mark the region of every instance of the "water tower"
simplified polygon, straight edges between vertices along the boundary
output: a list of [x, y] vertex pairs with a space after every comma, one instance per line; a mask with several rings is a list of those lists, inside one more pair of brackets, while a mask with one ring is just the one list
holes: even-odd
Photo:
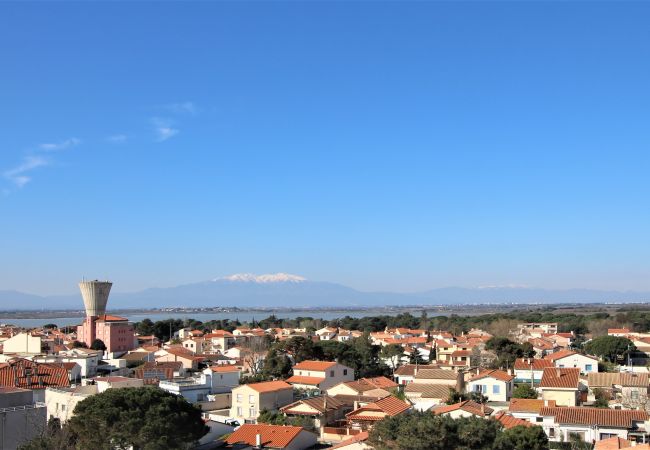
[[84, 303], [86, 315], [83, 326], [79, 328], [78, 335], [78, 339], [90, 347], [96, 336], [96, 321], [99, 316], [105, 315], [106, 311], [106, 307], [112, 283], [108, 281], [97, 281], [99, 280], [87, 281], [79, 282], [79, 286]]
[[83, 281], [78, 284], [83, 298], [87, 318], [88, 317], [94, 317], [104, 315], [106, 311], [106, 307], [112, 283], [108, 281], [102, 281], [95, 280], [91, 281]]

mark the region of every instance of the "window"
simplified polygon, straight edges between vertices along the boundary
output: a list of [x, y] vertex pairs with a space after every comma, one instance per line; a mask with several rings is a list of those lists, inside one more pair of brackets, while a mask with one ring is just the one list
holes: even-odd
[[345, 370], [344, 368], [343, 373], [344, 376], [348, 374], [348, 370], [346, 368]]
[[555, 438], [555, 428], [550, 428], [549, 431], [549, 437], [551, 438]]
[[600, 440], [608, 439], [613, 437], [617, 437], [618, 436], [617, 434], [609, 433], [600, 433]]
[[241, 417], [243, 415], [242, 411], [242, 407], [237, 407], [237, 416]]
[[543, 422], [543, 418], [541, 417], [536, 417], [535, 421], [538, 423], [539, 423]]
[[635, 400], [638, 400], [639, 396], [639, 391], [637, 390], [632, 390], [631, 393], [631, 398]]
[[491, 393], [496, 394], [500, 394], [500, 386], [498, 385], [494, 385], [491, 387], [493, 387], [492, 391], [494, 391]]
[[330, 373], [330, 377], [334, 377], [335, 375], [335, 374], [334, 370], [331, 370]]
[[254, 418], [256, 417], [255, 408], [250, 408], [249, 413], [249, 417]]
[[237, 402], [239, 402], [239, 403], [243, 401], [243, 395], [241, 394], [237, 394]]
[[585, 365], [585, 371], [590, 372], [594, 369], [591, 368], [593, 367], [592, 364], [589, 364]]
[[249, 395], [249, 403], [255, 403], [255, 395]]

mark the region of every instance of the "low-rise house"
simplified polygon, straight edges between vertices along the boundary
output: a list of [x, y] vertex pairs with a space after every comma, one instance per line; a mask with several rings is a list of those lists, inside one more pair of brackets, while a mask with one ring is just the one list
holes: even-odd
[[495, 402], [506, 402], [510, 400], [514, 386], [514, 376], [500, 370], [493, 369], [489, 370], [482, 370], [468, 381], [468, 392], [478, 392], [488, 397], [488, 401]]
[[422, 365], [410, 364], [406, 364], [397, 368], [394, 373], [394, 377], [399, 385], [405, 385], [412, 382], [415, 378], [415, 376], [419, 368], [423, 367]]
[[16, 354], [25, 356], [31, 354], [39, 354], [44, 353], [44, 347], [42, 338], [40, 335], [36, 335], [30, 332], [21, 332], [7, 339], [3, 343], [3, 354]]
[[445, 405], [432, 409], [432, 412], [437, 415], [441, 415], [448, 416], [454, 419], [462, 417], [480, 417], [485, 418], [490, 416], [495, 410], [484, 404], [478, 403], [471, 400], [466, 400], [450, 405]]
[[509, 414], [519, 419], [526, 420], [532, 423], [540, 425], [543, 421], [543, 418], [540, 414], [541, 409], [545, 407], [556, 407], [555, 401], [551, 400], [535, 399], [528, 399], [512, 398], [510, 402], [508, 410]]
[[319, 340], [332, 340], [336, 337], [337, 333], [337, 329], [332, 327], [325, 327], [320, 329], [315, 332], [315, 335], [318, 336]]
[[20, 358], [8, 360], [7, 363], [0, 365], [0, 387], [13, 387], [32, 390], [34, 402], [44, 402], [45, 398], [45, 389], [50, 386], [63, 387], [71, 386], [67, 370], [62, 366], [58, 364], [37, 363], [32, 361]]
[[98, 393], [97, 385], [85, 385], [87, 386], [65, 387], [50, 387], [45, 390], [45, 403], [47, 410], [47, 415], [48, 419], [53, 418], [59, 419], [61, 423], [64, 423], [72, 417], [75, 408], [78, 403], [89, 397]]
[[317, 437], [315, 434], [305, 430], [301, 427], [260, 424], [244, 424], [226, 438], [226, 443], [229, 448], [238, 450], [261, 449], [306, 450], [316, 445]]
[[555, 367], [552, 361], [546, 359], [526, 358], [519, 358], [515, 360], [514, 369], [515, 383], [524, 383], [536, 385], [540, 383], [544, 369], [550, 367]]
[[160, 356], [156, 356], [156, 361], [163, 362], [178, 361], [182, 363], [184, 368], [188, 370], [197, 370], [199, 362], [203, 360], [202, 357], [193, 355], [190, 351], [185, 350], [181, 348], [169, 348], [158, 352]]
[[610, 399], [615, 401], [619, 408], [631, 409], [635, 409], [639, 408], [644, 409], [650, 405], [650, 397], [649, 393], [650, 383], [650, 378], [648, 373], [622, 372], [618, 373], [592, 373], [588, 374], [587, 381], [589, 389], [588, 401], [594, 401], [596, 398], [596, 393], [599, 389], [605, 391]]
[[2, 448], [11, 449], [15, 449], [44, 433], [47, 425], [47, 411], [44, 403], [35, 401], [34, 398], [34, 390], [12, 387], [0, 387], [0, 414], [2, 427], [0, 425], [0, 442]]
[[628, 328], [612, 328], [608, 329], [608, 334], [609, 336], [622, 337], [627, 337], [631, 332], [632, 331]]
[[318, 429], [330, 423], [341, 420], [345, 418], [345, 414], [351, 410], [348, 404], [335, 397], [324, 395], [323, 396], [313, 397], [302, 399], [280, 408], [280, 412], [289, 417], [308, 417], [314, 420], [314, 424]]
[[289, 384], [283, 381], [268, 381], [270, 382], [252, 383], [238, 386], [232, 390], [232, 404], [230, 412], [230, 416], [240, 420], [240, 423], [252, 423], [256, 421], [261, 410], [265, 409], [270, 411], [274, 411], [293, 402], [293, 387]]
[[545, 359], [552, 361], [556, 368], [579, 368], [581, 374], [585, 374], [598, 372], [598, 358], [591, 356], [582, 354], [569, 350], [562, 350], [546, 356]]
[[428, 410], [436, 406], [446, 403], [449, 397], [451, 390], [450, 386], [432, 384], [416, 383], [412, 383], [405, 386], [404, 393], [407, 399], [413, 404], [413, 408], [420, 411]]
[[365, 431], [357, 434], [349, 438], [342, 441], [330, 448], [333, 450], [373, 450], [373, 447], [366, 443], [369, 437], [369, 433]]
[[152, 362], [146, 362], [134, 370], [135, 377], [143, 380], [145, 384], [157, 384], [162, 380], [170, 380], [176, 377], [184, 377], [185, 373], [185, 369], [183, 367], [181, 362], [159, 362], [156, 361]]
[[298, 389], [316, 389], [325, 390], [342, 382], [354, 380], [354, 370], [348, 367], [336, 362], [307, 360], [296, 364], [293, 368], [293, 376], [285, 380]]
[[495, 420], [501, 423], [505, 429], [509, 429], [516, 426], [520, 426], [529, 427], [534, 425], [526, 420], [514, 417], [514, 416], [504, 411], [499, 411], [493, 416]]
[[616, 436], [610, 438], [604, 439], [596, 442], [594, 446], [593, 450], [617, 450], [632, 447], [634, 442]]
[[384, 389], [376, 385], [360, 380], [355, 381], [351, 381], [339, 384], [328, 389], [326, 393], [330, 396], [345, 395], [353, 396], [357, 395], [358, 396], [362, 395], [377, 398], [382, 398], [390, 395], [391, 393], [388, 389]]
[[648, 412], [638, 410], [615, 410], [607, 408], [573, 407], [547, 407], [541, 409], [540, 414], [543, 418], [542, 426], [550, 441], [569, 441], [572, 434], [587, 442], [592, 442], [615, 437], [619, 437], [639, 442], [646, 442], [648, 436], [645, 423], [648, 419]]
[[411, 404], [393, 396], [389, 396], [361, 407], [346, 414], [346, 418], [350, 427], [356, 430], [368, 430], [378, 421], [382, 420], [387, 417], [392, 417], [403, 413], [411, 409]]
[[579, 382], [580, 368], [545, 368], [543, 374], [539, 387], [540, 392], [541, 390], [543, 400], [552, 400], [556, 402], [557, 406], [576, 406], [579, 401]]

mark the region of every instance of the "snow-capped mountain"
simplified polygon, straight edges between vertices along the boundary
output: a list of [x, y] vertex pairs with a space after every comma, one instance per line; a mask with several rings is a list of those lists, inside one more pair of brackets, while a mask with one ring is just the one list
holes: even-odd
[[301, 276], [292, 274], [281, 273], [257, 275], [250, 273], [241, 273], [213, 279], [213, 281], [223, 281], [221, 280], [236, 282], [268, 283], [299, 283], [307, 281], [307, 279]]

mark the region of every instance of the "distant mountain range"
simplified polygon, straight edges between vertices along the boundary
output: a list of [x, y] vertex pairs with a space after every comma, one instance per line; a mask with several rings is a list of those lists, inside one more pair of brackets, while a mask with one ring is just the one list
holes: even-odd
[[[113, 292], [109, 298], [108, 309], [137, 308], [192, 307], [354, 307], [469, 304], [544, 303], [601, 303], [650, 302], [650, 292], [624, 292], [581, 289], [555, 290], [514, 286], [469, 288], [453, 287], [441, 288], [415, 293], [363, 292], [336, 283], [312, 281], [296, 275], [279, 273], [266, 275], [238, 274], [206, 281], [167, 288], [152, 288], [130, 293]], [[0, 310], [60, 309], [84, 309], [80, 294], [52, 296], [38, 296], [10, 290], [0, 291]]]

